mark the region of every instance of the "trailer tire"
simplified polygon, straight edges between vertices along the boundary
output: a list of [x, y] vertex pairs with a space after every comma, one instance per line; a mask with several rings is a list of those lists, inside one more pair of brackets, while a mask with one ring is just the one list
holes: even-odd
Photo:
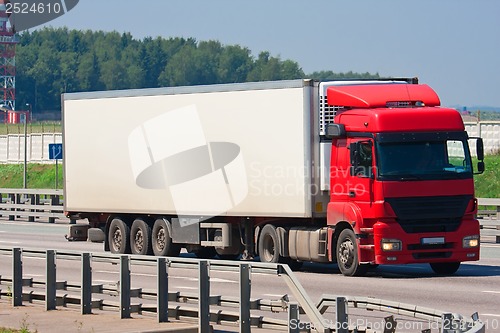
[[109, 248], [111, 253], [120, 254], [126, 254], [130, 253], [130, 226], [124, 221], [120, 218], [114, 218], [111, 222], [108, 235]]
[[337, 260], [338, 266], [342, 274], [346, 276], [360, 276], [365, 274], [369, 265], [361, 265], [359, 262], [358, 250], [357, 245], [356, 236], [351, 229], [344, 229], [340, 234], [338, 239], [336, 251]]
[[275, 226], [268, 224], [263, 227], [260, 233], [258, 241], [258, 249], [260, 260], [261, 262], [272, 263], [285, 263], [285, 258], [280, 255], [280, 242], [278, 233]]
[[181, 250], [181, 245], [173, 243], [170, 231], [171, 230], [169, 225], [166, 224], [169, 222], [162, 218], [158, 218], [154, 223], [152, 231], [152, 249], [153, 253], [157, 256], [166, 256], [175, 257], [179, 255]]
[[449, 262], [445, 263], [430, 263], [430, 265], [432, 269], [436, 274], [445, 276], [448, 275], [452, 275], [457, 272], [459, 268], [461, 263], [459, 262]]
[[152, 236], [151, 227], [149, 223], [142, 218], [137, 218], [133, 221], [130, 233], [130, 242], [131, 250], [132, 254], [143, 255], [150, 255], [152, 252], [152, 246], [151, 242]]

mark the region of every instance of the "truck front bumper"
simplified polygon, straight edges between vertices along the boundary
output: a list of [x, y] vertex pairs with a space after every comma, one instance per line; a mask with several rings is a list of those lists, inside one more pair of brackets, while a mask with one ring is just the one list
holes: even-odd
[[475, 261], [479, 260], [480, 247], [479, 232], [479, 224], [476, 219], [462, 221], [459, 228], [453, 232], [414, 233], [416, 234], [406, 233], [397, 222], [377, 222], [374, 226], [374, 240], [375, 264], [398, 264], [421, 263]]

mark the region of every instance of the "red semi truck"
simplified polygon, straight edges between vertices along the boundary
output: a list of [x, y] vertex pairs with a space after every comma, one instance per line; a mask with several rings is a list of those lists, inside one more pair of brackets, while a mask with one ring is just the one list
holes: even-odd
[[256, 255], [264, 262], [282, 262], [298, 268], [302, 262], [337, 263], [342, 274], [350, 276], [360, 275], [379, 264], [428, 263], [437, 274], [454, 274], [462, 262], [479, 260], [480, 228], [475, 216], [477, 205], [472, 174], [484, 171], [482, 139], [477, 138], [474, 147], [479, 163], [473, 166], [466, 132], [460, 115], [456, 110], [440, 107], [440, 101], [434, 90], [413, 78], [367, 81], [342, 81], [320, 82], [301, 80], [67, 94], [63, 94], [65, 209], [71, 218], [88, 218], [92, 234], [101, 229], [106, 247], [110, 252], [175, 256], [184, 248], [200, 257], [253, 259]]

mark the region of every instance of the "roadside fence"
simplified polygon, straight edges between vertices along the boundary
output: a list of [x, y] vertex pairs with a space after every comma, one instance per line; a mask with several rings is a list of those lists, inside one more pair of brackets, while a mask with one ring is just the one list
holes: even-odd
[[[238, 332], [250, 332], [253, 327], [275, 329], [297, 333], [305, 328], [312, 331], [345, 333], [350, 332], [396, 332], [397, 322], [393, 315], [406, 316], [412, 320], [421, 319], [437, 326], [441, 333], [474, 333], [484, 332], [484, 325], [475, 313], [471, 318], [465, 318], [461, 315], [413, 305], [370, 298], [323, 295], [318, 304], [313, 303], [288, 265], [216, 260], [203, 260], [188, 258], [157, 257], [67, 252], [48, 250], [44, 251], [15, 248], [0, 248], [0, 256], [10, 257], [12, 261], [12, 278], [4, 278], [5, 264], [0, 269], [0, 288], [6, 285], [7, 291], [0, 290], [0, 296], [10, 298], [13, 306], [21, 306], [24, 301], [32, 302], [36, 301], [43, 302], [47, 311], [54, 310], [59, 306], [78, 306], [82, 315], [91, 314], [94, 309], [113, 309], [119, 312], [119, 318], [130, 318], [132, 313], [156, 315], [158, 322], [167, 322], [169, 318], [198, 320], [199, 332], [211, 331], [210, 323], [238, 325]], [[291, 293], [278, 300], [251, 299], [252, 274], [262, 274], [283, 279]], [[196, 270], [198, 279], [198, 293], [194, 295], [171, 291], [169, 271], [178, 268]], [[238, 272], [239, 286], [238, 297], [211, 295], [211, 275], [215, 272]], [[383, 318], [383, 328], [379, 331], [370, 328], [352, 325], [351, 313], [355, 308], [392, 314]], [[132, 288], [131, 271], [132, 266], [149, 267], [156, 275], [156, 290], [144, 290], [140, 288]], [[93, 283], [93, 266], [100, 263], [111, 263], [119, 271], [119, 281], [113, 286]], [[44, 281], [36, 281], [31, 278], [25, 278], [23, 272], [23, 261], [29, 258], [44, 258], [46, 272]], [[76, 283], [57, 279], [56, 265], [60, 271], [61, 261], [79, 262], [81, 268], [80, 281]], [[262, 315], [265, 312], [282, 313], [286, 315], [284, 319], [277, 319]], [[335, 309], [335, 318], [329, 320], [324, 316], [330, 306]], [[118, 303], [105, 298], [106, 294], [120, 298]], [[185, 303], [195, 303], [198, 307], [186, 307]], [[239, 311], [228, 311], [227, 308], [237, 308]], [[94, 295], [101, 295], [102, 299], [95, 299]], [[143, 304], [149, 300], [154, 304]], [[430, 332], [428, 328], [420, 331]]]

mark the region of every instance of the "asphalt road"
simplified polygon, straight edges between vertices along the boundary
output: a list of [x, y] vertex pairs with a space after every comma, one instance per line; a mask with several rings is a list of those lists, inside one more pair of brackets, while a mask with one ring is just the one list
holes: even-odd
[[[484, 237], [481, 250], [481, 259], [477, 262], [464, 263], [456, 274], [450, 277], [439, 277], [434, 274], [428, 265], [380, 266], [365, 277], [350, 278], [342, 276], [335, 265], [304, 264], [302, 271], [295, 273], [314, 303], [324, 294], [372, 297], [418, 305], [467, 315], [477, 312], [482, 321], [486, 323], [487, 332], [500, 332], [500, 244], [495, 244], [492, 237]], [[63, 251], [103, 252], [103, 244], [85, 242], [67, 242], [64, 237], [70, 227], [66, 224], [58, 224], [0, 221], [0, 247], [23, 247], [31, 249], [52, 249]], [[252, 274], [252, 297], [277, 300], [290, 292], [282, 279], [259, 274]], [[238, 296], [238, 274], [230, 272], [213, 272], [211, 276], [211, 295], [221, 294], [231, 296]], [[196, 271], [181, 269], [171, 269], [169, 273], [170, 279], [170, 290], [196, 294], [198, 283]], [[152, 267], [132, 267], [132, 286], [155, 290], [156, 282]], [[101, 263], [93, 268], [94, 283], [112, 284], [118, 282], [118, 268], [114, 265]], [[41, 279], [45, 271], [43, 259], [28, 259], [23, 262], [26, 277]], [[71, 281], [79, 281], [80, 277], [78, 262], [73, 261], [58, 265], [58, 276], [62, 276]], [[10, 259], [0, 255], [0, 275], [11, 276]], [[365, 313], [365, 318], [377, 317], [376, 314]], [[283, 318], [283, 314], [275, 316]]]

